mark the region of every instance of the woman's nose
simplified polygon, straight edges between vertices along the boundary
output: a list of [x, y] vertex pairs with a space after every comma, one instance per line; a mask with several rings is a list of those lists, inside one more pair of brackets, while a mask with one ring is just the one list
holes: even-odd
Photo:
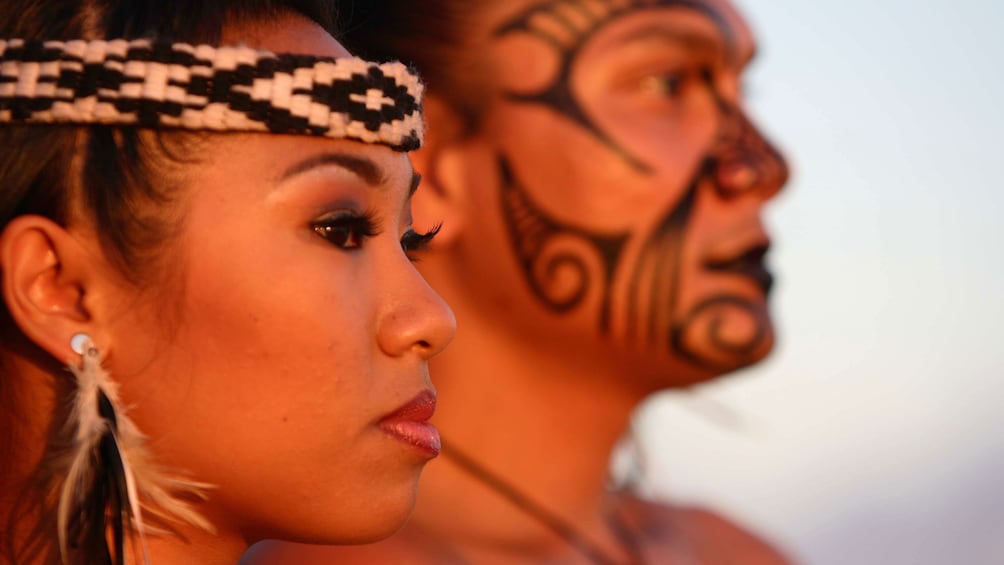
[[381, 313], [378, 328], [378, 343], [383, 352], [393, 357], [402, 356], [412, 352], [427, 360], [441, 352], [452, 340], [456, 332], [456, 319], [451, 309], [442, 298], [432, 289], [421, 275], [410, 264], [406, 267], [410, 272], [395, 278], [390, 299]]
[[724, 196], [737, 196], [754, 192], [765, 199], [773, 198], [783, 187], [789, 178], [789, 169], [785, 158], [765, 137], [740, 109], [734, 108], [727, 112], [713, 158], [713, 172], [715, 183]]

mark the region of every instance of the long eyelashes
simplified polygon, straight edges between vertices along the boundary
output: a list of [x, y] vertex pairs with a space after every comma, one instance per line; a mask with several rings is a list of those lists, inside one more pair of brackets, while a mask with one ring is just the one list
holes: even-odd
[[342, 249], [349, 250], [361, 248], [366, 240], [379, 234], [380, 232], [376, 225], [375, 214], [371, 212], [360, 213], [352, 211], [342, 211], [331, 214], [315, 221], [311, 227], [319, 235], [337, 247]]
[[[316, 233], [338, 248], [346, 250], [354, 250], [363, 248], [367, 240], [381, 233], [377, 226], [376, 215], [372, 212], [359, 213], [352, 211], [341, 211], [326, 216], [314, 222], [311, 226]], [[411, 254], [426, 250], [443, 225], [438, 224], [428, 231], [421, 234], [410, 228], [401, 236], [400, 241], [401, 248], [412, 261], [416, 260]]]
[[431, 229], [424, 233], [418, 233], [411, 229], [405, 232], [401, 239], [401, 246], [404, 251], [413, 262], [418, 260], [413, 254], [424, 250], [428, 248], [432, 241], [442, 228], [442, 223], [438, 223]]

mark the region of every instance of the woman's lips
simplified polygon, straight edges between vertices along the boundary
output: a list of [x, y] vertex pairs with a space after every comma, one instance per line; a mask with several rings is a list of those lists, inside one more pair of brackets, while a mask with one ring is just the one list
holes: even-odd
[[431, 390], [425, 390], [407, 403], [380, 420], [379, 427], [390, 435], [426, 453], [430, 458], [438, 455], [441, 450], [441, 441], [438, 429], [428, 422], [435, 412], [436, 396]]

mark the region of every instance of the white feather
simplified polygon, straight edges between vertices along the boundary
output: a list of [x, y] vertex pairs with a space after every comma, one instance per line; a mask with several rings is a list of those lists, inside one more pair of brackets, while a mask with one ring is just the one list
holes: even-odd
[[[123, 465], [133, 531], [138, 535], [145, 562], [149, 563], [146, 542], [146, 533], [160, 534], [170, 532], [169, 523], [185, 522], [211, 532], [213, 526], [187, 502], [176, 497], [182, 495], [201, 500], [205, 499], [204, 492], [210, 485], [170, 476], [153, 461], [145, 445], [145, 437], [127, 416], [118, 396], [118, 386], [101, 366], [100, 354], [89, 340], [84, 344], [80, 367], [70, 362], [69, 367], [77, 380], [78, 390], [71, 407], [70, 421], [74, 426], [72, 452], [65, 480], [60, 490], [57, 517], [60, 550], [64, 563], [69, 555], [67, 533], [72, 513], [84, 502], [83, 495], [95, 479], [89, 458], [100, 439], [110, 428], [110, 422], [101, 416], [98, 409], [98, 394], [102, 391], [111, 404], [116, 415], [117, 431], [113, 436]], [[142, 513], [145, 509], [168, 527], [151, 527], [144, 523]]]

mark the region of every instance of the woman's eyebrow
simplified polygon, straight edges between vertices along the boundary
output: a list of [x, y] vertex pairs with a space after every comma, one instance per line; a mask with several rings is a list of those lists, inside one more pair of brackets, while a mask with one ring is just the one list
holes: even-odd
[[422, 179], [422, 175], [417, 172], [413, 170], [411, 182], [409, 190], [409, 197], [414, 195], [417, 190], [418, 189]]
[[380, 166], [370, 159], [351, 154], [332, 152], [327, 152], [311, 156], [298, 162], [285, 170], [278, 178], [278, 183], [285, 182], [291, 178], [307, 172], [313, 169], [330, 165], [335, 165], [351, 171], [371, 186], [382, 186], [386, 181], [386, 175]]

